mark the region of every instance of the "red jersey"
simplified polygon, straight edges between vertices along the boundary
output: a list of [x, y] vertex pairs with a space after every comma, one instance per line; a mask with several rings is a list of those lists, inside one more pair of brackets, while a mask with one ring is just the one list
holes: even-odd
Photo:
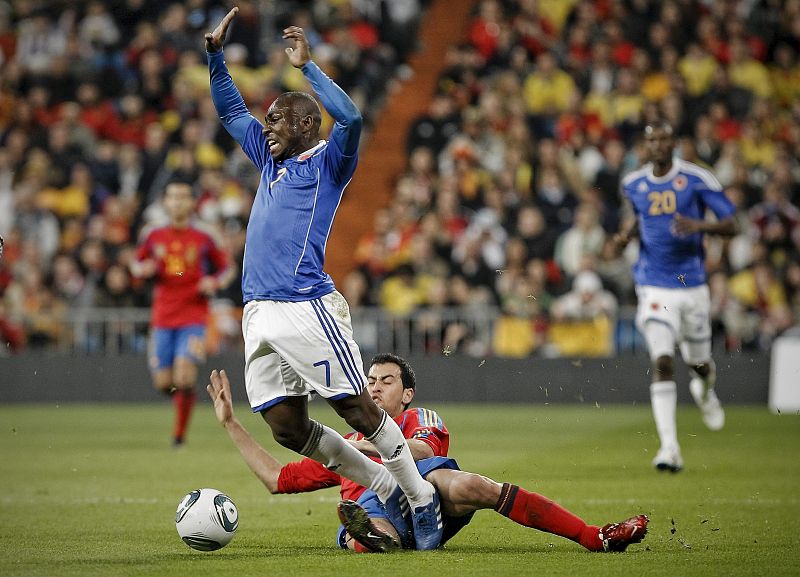
[[176, 228], [169, 226], [153, 230], [137, 249], [136, 258], [139, 262], [151, 258], [157, 263], [156, 282], [153, 296], [152, 325], [158, 328], [175, 328], [196, 324], [205, 324], [208, 316], [208, 298], [198, 290], [198, 284], [201, 278], [213, 275], [218, 277], [224, 273], [230, 265], [228, 257], [208, 234], [196, 228]]
[[[329, 470], [322, 464], [309, 458], [303, 460], [286, 464], [281, 469], [278, 480], [278, 493], [291, 493], [308, 492], [341, 484], [341, 499], [357, 500], [365, 490], [364, 487]], [[449, 445], [449, 433], [441, 419], [435, 411], [422, 408], [407, 409], [394, 419], [406, 439], [418, 439], [428, 444], [433, 451], [434, 456], [447, 456]], [[363, 440], [363, 435], [354, 432], [344, 436], [346, 439]], [[378, 458], [372, 459], [380, 463]]]

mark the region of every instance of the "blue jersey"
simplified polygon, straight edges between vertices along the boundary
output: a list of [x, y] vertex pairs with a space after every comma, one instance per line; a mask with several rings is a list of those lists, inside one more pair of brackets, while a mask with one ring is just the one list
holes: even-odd
[[250, 114], [224, 63], [222, 51], [208, 54], [213, 100], [224, 126], [240, 145], [247, 156], [261, 171], [260, 181], [247, 227], [242, 282], [243, 302], [256, 300], [301, 301], [316, 299], [335, 290], [332, 279], [323, 269], [326, 244], [341, 197], [355, 170], [362, 119], [358, 110], [346, 94], [311, 61], [301, 69], [335, 122], [329, 141], [320, 141], [314, 148], [277, 163], [271, 158], [261, 122]]
[[718, 219], [723, 220], [733, 215], [735, 208], [725, 195], [719, 181], [707, 170], [687, 161], [673, 159], [672, 169], [661, 178], [653, 175], [651, 163], [625, 176], [622, 182], [623, 193], [629, 199], [638, 219], [640, 239], [640, 251], [638, 261], [634, 267], [635, 284], [671, 288], [681, 288], [701, 285], [706, 282], [702, 233], [680, 236], [673, 232], [672, 227], [675, 213], [694, 219], [703, 220], [707, 209], [711, 209]]

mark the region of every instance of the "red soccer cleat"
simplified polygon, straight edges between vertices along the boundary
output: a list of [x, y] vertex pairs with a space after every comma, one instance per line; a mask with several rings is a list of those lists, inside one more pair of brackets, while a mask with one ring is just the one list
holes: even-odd
[[337, 513], [342, 524], [352, 538], [370, 552], [388, 552], [402, 549], [399, 539], [375, 526], [370, 519], [365, 509], [352, 500], [342, 500], [337, 507]]
[[608, 524], [602, 527], [598, 535], [603, 544], [604, 551], [609, 552], [624, 552], [629, 545], [641, 542], [647, 533], [647, 526], [650, 520], [645, 514], [638, 515], [617, 523]]

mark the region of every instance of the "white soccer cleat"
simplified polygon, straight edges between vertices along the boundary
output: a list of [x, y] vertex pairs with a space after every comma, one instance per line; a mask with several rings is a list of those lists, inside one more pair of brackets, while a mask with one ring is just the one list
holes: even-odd
[[684, 463], [679, 448], [675, 447], [662, 447], [658, 452], [652, 462], [653, 466], [660, 471], [669, 471], [673, 473], [676, 473], [682, 470]]
[[701, 409], [703, 421], [707, 428], [713, 431], [717, 431], [723, 428], [725, 423], [725, 414], [720, 402], [713, 388], [706, 389], [705, 385], [701, 379], [697, 378], [693, 378], [690, 382], [689, 388], [692, 396], [697, 406]]

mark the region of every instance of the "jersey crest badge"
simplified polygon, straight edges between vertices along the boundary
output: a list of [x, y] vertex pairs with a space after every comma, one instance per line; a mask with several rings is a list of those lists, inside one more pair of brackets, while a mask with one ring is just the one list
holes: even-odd
[[646, 182], [645, 181], [641, 181], [637, 187], [637, 192], [640, 193], [645, 193], [648, 191], [648, 187]]
[[688, 181], [686, 177], [682, 175], [678, 175], [673, 181], [673, 187], [676, 191], [680, 191], [685, 190], [688, 184]]

